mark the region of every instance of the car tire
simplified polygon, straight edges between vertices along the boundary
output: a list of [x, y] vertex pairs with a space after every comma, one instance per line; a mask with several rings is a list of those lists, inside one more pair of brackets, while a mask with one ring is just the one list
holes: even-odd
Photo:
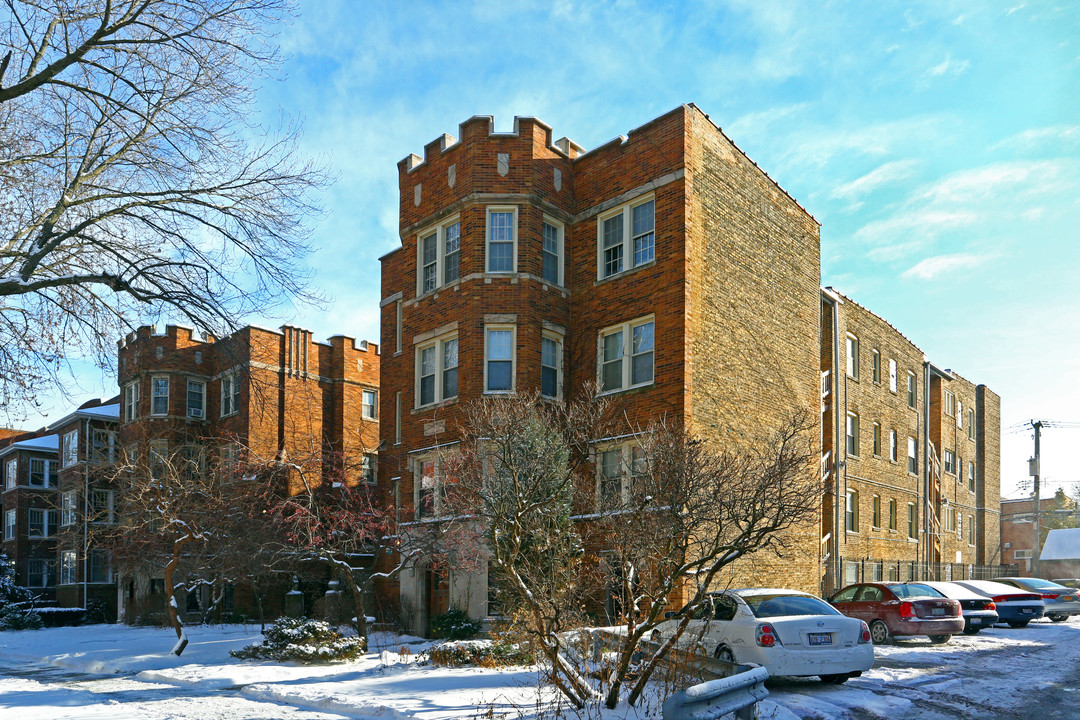
[[1053, 622], [1062, 622], [1068, 620], [1068, 615], [1058, 614], [1052, 614], [1046, 616]]
[[1024, 628], [1029, 624], [1029, 620], [1011, 620], [1006, 623], [1012, 628]]
[[929, 638], [932, 643], [937, 644], [942, 644], [947, 643], [950, 639], [952, 635], [930, 635]]
[[832, 674], [820, 675], [819, 677], [823, 683], [830, 684], [835, 684], [837, 685], [845, 683], [850, 677], [847, 673], [841, 674]]
[[714, 657], [719, 660], [727, 661], [733, 664], [737, 662], [731, 649], [725, 645], [718, 645], [714, 652]]
[[876, 645], [882, 645], [890, 642], [890, 634], [887, 625], [881, 620], [875, 620], [870, 623], [869, 627], [872, 643]]
[[970, 627], [963, 630], [963, 634], [972, 636], [976, 635], [980, 632], [982, 628], [976, 627]]

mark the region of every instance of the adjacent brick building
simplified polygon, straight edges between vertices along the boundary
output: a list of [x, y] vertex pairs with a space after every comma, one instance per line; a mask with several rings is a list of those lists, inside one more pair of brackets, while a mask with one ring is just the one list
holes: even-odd
[[[818, 413], [819, 239], [817, 222], [736, 147], [698, 108], [680, 107], [588, 153], [567, 138], [553, 141], [551, 128], [534, 118], [516, 118], [513, 133], [493, 133], [491, 117], [474, 117], [461, 125], [459, 142], [445, 135], [399, 163], [401, 248], [383, 257], [383, 425], [382, 481], [408, 517], [438, 516], [439, 447], [453, 440], [463, 404], [485, 395], [533, 390], [556, 399], [579, 394], [587, 383], [598, 382], [632, 429], [664, 415], [677, 417], [699, 435], [729, 443], [766, 436], [795, 412]], [[419, 570], [401, 576], [400, 597], [421, 632], [430, 616], [453, 603], [480, 617], [486, 614], [486, 574]], [[757, 558], [734, 567], [736, 584], [761, 584], [783, 573], [785, 586], [816, 590], [820, 586], [817, 527], [794, 531], [784, 559]], [[628, 437], [597, 446], [597, 485], [608, 467], [624, 473], [635, 441]]]
[[57, 459], [58, 438], [57, 434], [35, 435], [27, 432], [28, 437], [19, 440], [24, 434], [16, 435], [11, 443], [0, 449], [0, 470], [3, 476], [3, 490], [0, 494], [0, 516], [3, 520], [2, 553], [7, 556], [14, 566], [16, 583], [32, 589], [45, 600], [54, 600], [56, 593], [56, 539], [59, 529], [59, 515], [57, 499]]
[[[143, 326], [119, 343], [119, 378], [122, 412], [119, 418], [119, 444], [131, 458], [179, 457], [206, 469], [229, 457], [264, 462], [287, 458], [303, 462], [322, 457], [327, 472], [338, 455], [351, 459], [347, 466], [361, 468], [349, 482], [375, 483], [379, 437], [379, 346], [338, 334], [325, 342], [313, 341], [310, 331], [287, 325], [277, 331], [248, 326], [225, 338], [199, 337], [190, 328], [168, 325], [161, 334], [152, 326]], [[164, 609], [165, 597], [159, 569], [121, 579], [121, 612], [128, 620]], [[198, 594], [182, 599], [181, 609], [197, 612], [207, 606], [209, 589], [203, 586]], [[271, 612], [281, 604], [272, 601], [266, 611]], [[227, 610], [232, 603], [231, 592], [225, 599]]]
[[914, 579], [981, 576], [1002, 561], [998, 553], [1000, 481], [1000, 401], [992, 391], [931, 363], [923, 352], [888, 322], [829, 287], [822, 292], [821, 398], [823, 450], [822, 477], [828, 490], [823, 507], [821, 533], [828, 557], [824, 584], [826, 591], [861, 579]]
[[[1066, 529], [1080, 524], [1080, 505], [1060, 489], [1056, 494], [1040, 498], [1040, 529], [1041, 541], [1035, 539], [1035, 501], [1033, 497], [1014, 499], [1004, 499], [1000, 501], [1000, 524], [1001, 562], [1016, 565], [1018, 573], [1023, 576], [1033, 576], [1034, 557], [1041, 542], [1047, 542], [1048, 534], [1055, 529]], [[1061, 574], [1061, 568], [1051, 565], [1046, 567], [1040, 566], [1041, 577], [1073, 577], [1071, 571]], [[1071, 533], [1060, 533], [1061, 538]]]

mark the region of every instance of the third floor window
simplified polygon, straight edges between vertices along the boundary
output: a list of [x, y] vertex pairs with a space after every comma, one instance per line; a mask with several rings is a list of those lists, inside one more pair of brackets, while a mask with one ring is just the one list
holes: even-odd
[[152, 390], [151, 397], [151, 415], [167, 415], [169, 410], [169, 377], [153, 377], [151, 381]]
[[451, 283], [460, 278], [461, 234], [461, 224], [459, 218], [454, 218], [435, 227], [421, 232], [418, 236], [418, 277], [419, 283], [418, 294], [428, 293], [443, 285]]
[[608, 328], [601, 332], [599, 349], [600, 357], [599, 379], [601, 392], [611, 392], [651, 384], [654, 379], [654, 322], [652, 318], [633, 321]]
[[646, 200], [628, 204], [611, 212], [600, 216], [598, 223], [598, 242], [599, 279], [610, 277], [653, 261], [655, 257], [655, 200], [651, 197]]

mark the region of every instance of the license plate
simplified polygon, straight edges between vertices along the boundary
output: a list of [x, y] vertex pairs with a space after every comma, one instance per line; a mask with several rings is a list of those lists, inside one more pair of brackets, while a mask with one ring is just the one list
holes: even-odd
[[945, 608], [932, 608], [931, 614], [935, 616], [941, 616], [945, 615]]
[[828, 633], [808, 633], [808, 642], [810, 646], [827, 645], [832, 645], [832, 636]]
[[1021, 614], [1034, 614], [1034, 609], [1032, 608], [1023, 608], [1020, 610]]
[[974, 618], [969, 621], [973, 625], [978, 625], [982, 624], [983, 620], [980, 618]]

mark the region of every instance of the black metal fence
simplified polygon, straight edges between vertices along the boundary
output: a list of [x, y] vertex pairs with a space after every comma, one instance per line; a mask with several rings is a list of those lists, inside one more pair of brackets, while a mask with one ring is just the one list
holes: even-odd
[[997, 577], [1015, 576], [1019, 574], [1018, 565], [982, 565], [959, 563], [932, 563], [875, 559], [849, 559], [841, 557], [840, 564], [842, 575], [838, 583], [831, 582], [832, 568], [831, 564], [825, 575], [825, 592], [829, 593], [851, 584], [860, 582], [919, 581], [991, 580]]

